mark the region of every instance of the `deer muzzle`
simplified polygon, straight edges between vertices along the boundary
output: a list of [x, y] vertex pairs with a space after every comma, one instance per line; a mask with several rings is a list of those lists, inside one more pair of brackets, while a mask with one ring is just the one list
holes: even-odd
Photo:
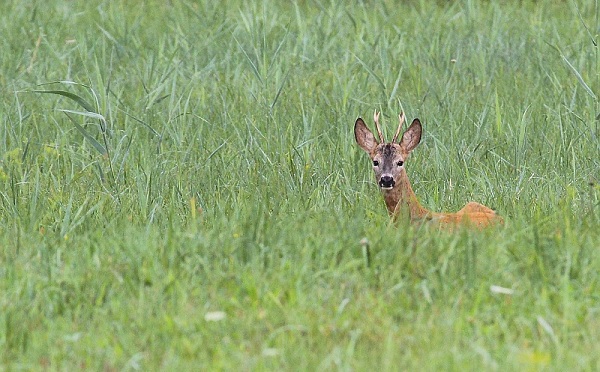
[[388, 175], [383, 175], [380, 179], [378, 183], [381, 189], [388, 190], [392, 189], [395, 185], [395, 182], [392, 176]]

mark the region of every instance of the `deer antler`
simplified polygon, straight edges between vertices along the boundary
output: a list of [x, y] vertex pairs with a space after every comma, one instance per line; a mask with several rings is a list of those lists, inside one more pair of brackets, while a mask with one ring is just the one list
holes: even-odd
[[397, 130], [392, 140], [392, 143], [395, 143], [401, 131], [403, 125], [405, 121], [405, 115], [403, 111], [399, 114], [399, 125]]
[[380, 141], [380, 143], [385, 143], [385, 142], [381, 129], [379, 122], [380, 112], [379, 112], [376, 110], [375, 109], [374, 116], [374, 120], [379, 137]]

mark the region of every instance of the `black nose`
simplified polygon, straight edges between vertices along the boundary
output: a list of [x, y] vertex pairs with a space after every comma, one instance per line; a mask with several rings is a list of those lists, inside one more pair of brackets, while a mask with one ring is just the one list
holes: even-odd
[[390, 188], [394, 187], [395, 183], [393, 177], [389, 176], [382, 176], [379, 182], [379, 186], [383, 188]]

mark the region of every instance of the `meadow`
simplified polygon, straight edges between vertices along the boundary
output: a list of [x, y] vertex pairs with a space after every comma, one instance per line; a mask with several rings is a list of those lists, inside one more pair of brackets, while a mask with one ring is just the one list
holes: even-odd
[[[4, 1], [0, 5], [0, 370], [407, 370], [600, 370], [600, 99], [600, 6], [597, 1], [424, 1], [158, 1]], [[424, 139], [405, 164], [421, 204], [434, 211], [456, 211], [471, 199], [492, 207], [505, 218], [505, 225], [483, 231], [442, 232], [430, 227], [391, 221], [373, 178], [370, 161], [354, 141], [353, 124], [360, 115], [372, 127], [373, 110], [380, 110], [388, 138], [395, 130], [399, 111], [423, 121]]]

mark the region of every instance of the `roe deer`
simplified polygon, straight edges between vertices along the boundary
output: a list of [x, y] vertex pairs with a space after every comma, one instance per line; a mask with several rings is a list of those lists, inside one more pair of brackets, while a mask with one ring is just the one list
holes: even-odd
[[356, 141], [361, 148], [368, 153], [373, 163], [376, 180], [382, 192], [389, 214], [396, 220], [400, 215], [409, 217], [411, 222], [430, 221], [444, 227], [452, 228], [461, 225], [473, 226], [482, 228], [492, 224], [502, 224], [503, 220], [495, 211], [481, 204], [474, 202], [470, 202], [456, 213], [437, 213], [429, 211], [421, 205], [413, 191], [404, 166], [407, 159], [412, 150], [421, 142], [422, 127], [418, 118], [414, 119], [412, 123], [402, 135], [401, 140], [396, 143], [405, 119], [404, 112], [399, 115], [399, 126], [391, 142], [385, 142], [379, 123], [380, 112], [375, 111], [374, 119], [379, 139], [379, 143], [361, 118], [356, 119], [354, 130]]

